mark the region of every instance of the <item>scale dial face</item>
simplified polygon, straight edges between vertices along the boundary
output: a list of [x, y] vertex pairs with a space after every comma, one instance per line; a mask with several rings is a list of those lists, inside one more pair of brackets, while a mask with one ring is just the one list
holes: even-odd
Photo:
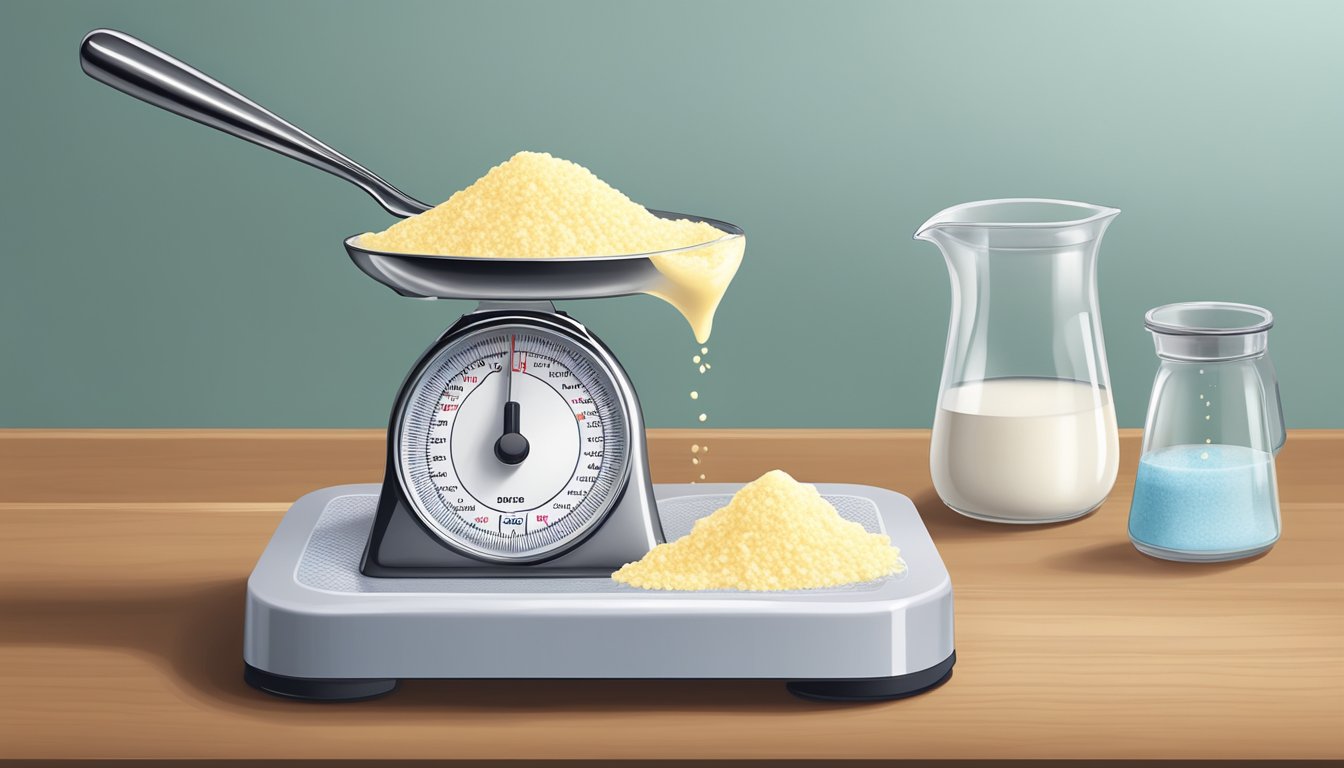
[[[512, 323], [469, 332], [440, 348], [421, 369], [401, 406], [395, 443], [401, 484], [417, 516], [448, 545], [476, 558], [496, 562], [534, 562], [556, 556], [585, 538], [605, 518], [623, 491], [629, 472], [629, 416], [613, 374], [591, 348], [566, 334], [538, 325]], [[525, 438], [527, 449], [523, 458], [498, 454], [496, 445], [507, 430], [506, 403], [517, 403], [513, 430]]]

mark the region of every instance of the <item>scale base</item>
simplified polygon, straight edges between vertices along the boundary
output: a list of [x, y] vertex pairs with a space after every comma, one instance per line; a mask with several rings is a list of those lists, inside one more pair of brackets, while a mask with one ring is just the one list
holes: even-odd
[[[892, 677], [826, 680], [798, 680], [786, 682], [786, 690], [801, 698], [828, 701], [884, 701], [910, 697], [940, 686], [951, 678], [955, 657], [955, 652], [945, 660], [926, 670]], [[244, 663], [244, 680], [255, 688], [278, 697], [315, 702], [352, 702], [378, 698], [393, 692], [399, 682], [394, 679], [323, 679], [295, 678], [273, 674]]]
[[[904, 573], [874, 582], [827, 589], [761, 593], [647, 591], [618, 584], [609, 578], [380, 578], [360, 573], [360, 559], [375, 513], [378, 485], [341, 486], [310, 493], [290, 507], [249, 580], [244, 645], [245, 679], [256, 688], [282, 697], [321, 701], [356, 701], [390, 693], [402, 679], [777, 679], [796, 695], [822, 700], [859, 701], [901, 698], [937, 687], [949, 678], [954, 661], [951, 581], [912, 503], [900, 494], [868, 486], [819, 484], [818, 488], [845, 518], [892, 537], [908, 567]], [[655, 485], [658, 515], [670, 541], [684, 535], [698, 519], [725, 505], [739, 485]]]

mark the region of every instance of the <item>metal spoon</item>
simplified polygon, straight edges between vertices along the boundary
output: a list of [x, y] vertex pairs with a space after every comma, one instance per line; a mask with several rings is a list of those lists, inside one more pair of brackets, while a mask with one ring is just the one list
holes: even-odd
[[363, 189], [391, 214], [404, 218], [423, 212], [431, 207], [413, 198], [336, 150], [234, 90], [183, 62], [125, 33], [108, 29], [97, 29], [87, 34], [80, 45], [80, 63], [84, 72], [93, 78], [140, 100], [288, 156], [347, 180]]

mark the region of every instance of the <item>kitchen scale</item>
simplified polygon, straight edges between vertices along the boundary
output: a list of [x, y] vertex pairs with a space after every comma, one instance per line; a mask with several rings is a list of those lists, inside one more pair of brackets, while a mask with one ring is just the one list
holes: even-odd
[[[609, 575], [657, 544], [687, 534], [695, 521], [727, 504], [738, 484], [656, 485], [650, 481], [642, 414], [634, 389], [612, 352], [587, 328], [552, 305], [553, 300], [620, 296], [666, 289], [656, 261], [675, 252], [597, 258], [495, 259], [419, 256], [369, 250], [354, 236], [345, 240], [348, 255], [362, 271], [403, 296], [479, 301], [418, 358], [397, 395], [389, 425], [384, 483], [343, 486], [311, 492], [289, 508], [248, 581], [244, 646], [245, 680], [261, 690], [287, 697], [318, 700], [360, 700], [390, 692], [401, 678], [777, 678], [801, 696], [850, 700], [899, 698], [935, 687], [949, 677], [954, 662], [951, 581], [912, 503], [899, 493], [867, 486], [819, 484], [818, 489], [844, 517], [892, 537], [908, 566], [903, 573], [871, 583], [797, 592], [659, 592], [617, 584]], [[395, 216], [411, 216], [429, 208], [314, 138], [193, 68], [123, 33], [97, 29], [81, 45], [81, 64], [92, 77], [150, 103], [307, 162], [359, 185]], [[659, 216], [702, 220], [724, 233], [716, 243], [744, 238], [742, 229], [722, 221], [654, 211]]]

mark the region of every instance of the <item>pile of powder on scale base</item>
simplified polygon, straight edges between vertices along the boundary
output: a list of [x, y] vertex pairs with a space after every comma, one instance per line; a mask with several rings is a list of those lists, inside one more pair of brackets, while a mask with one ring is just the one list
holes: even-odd
[[612, 576], [616, 581], [645, 589], [771, 591], [821, 588], [870, 581], [904, 570], [904, 563], [886, 535], [868, 533], [860, 524], [843, 519], [812, 485], [800, 484], [784, 471], [772, 470], [738, 491], [727, 506], [696, 522], [691, 533], [674, 542], [658, 545], [639, 561], [625, 565]]
[[441, 205], [395, 224], [383, 232], [362, 234], [358, 244], [371, 250], [432, 256], [529, 259], [615, 256], [652, 253], [684, 248], [689, 250], [650, 257], [666, 281], [648, 292], [675, 306], [691, 324], [699, 343], [710, 336], [714, 311], [740, 265], [746, 242], [702, 221], [662, 219], [645, 209], [580, 165], [544, 153], [520, 152]]

